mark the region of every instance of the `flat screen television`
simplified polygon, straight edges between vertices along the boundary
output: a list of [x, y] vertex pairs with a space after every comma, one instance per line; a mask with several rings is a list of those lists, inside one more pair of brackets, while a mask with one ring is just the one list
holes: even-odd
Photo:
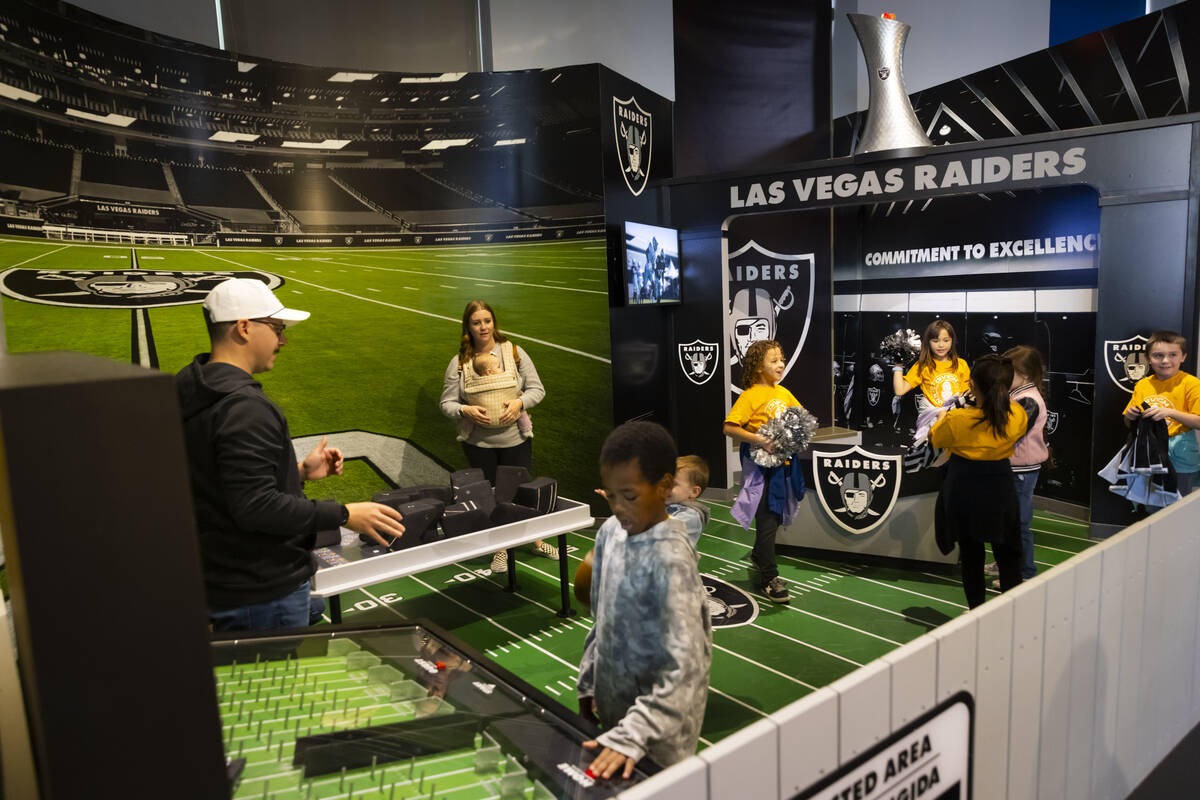
[[626, 302], [630, 305], [653, 304], [676, 304], [681, 302], [679, 249], [678, 230], [635, 222], [625, 221], [624, 226], [625, 247], [624, 280]]

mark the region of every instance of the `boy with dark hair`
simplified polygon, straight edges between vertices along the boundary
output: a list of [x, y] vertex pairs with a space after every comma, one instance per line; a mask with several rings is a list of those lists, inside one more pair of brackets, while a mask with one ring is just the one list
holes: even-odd
[[1187, 339], [1176, 332], [1162, 330], [1153, 333], [1146, 344], [1153, 375], [1143, 378], [1136, 383], [1129, 403], [1123, 412], [1128, 424], [1140, 417], [1167, 422], [1169, 455], [1177, 474], [1179, 494], [1184, 496], [1191, 491], [1197, 471], [1200, 471], [1200, 449], [1196, 429], [1200, 427], [1200, 379], [1181, 370], [1181, 365], [1188, 352]]
[[578, 680], [580, 714], [603, 725], [604, 733], [583, 746], [602, 749], [588, 769], [595, 777], [609, 778], [619, 770], [628, 779], [636, 762], [646, 755], [664, 768], [695, 753], [706, 702], [712, 645], [711, 621], [697, 567], [698, 555], [681, 522], [667, 515], [666, 501], [674, 483], [676, 449], [670, 433], [655, 423], [633, 422], [618, 426], [605, 441], [600, 458], [602, 483], [613, 514], [597, 533], [591, 583], [591, 604], [596, 622], [587, 635]]
[[680, 456], [676, 461], [674, 483], [668, 499], [667, 510], [670, 516], [684, 522], [687, 535], [697, 547], [699, 538], [710, 517], [709, 507], [697, 502], [697, 498], [707, 488], [709, 472], [706, 462], [697, 455]]

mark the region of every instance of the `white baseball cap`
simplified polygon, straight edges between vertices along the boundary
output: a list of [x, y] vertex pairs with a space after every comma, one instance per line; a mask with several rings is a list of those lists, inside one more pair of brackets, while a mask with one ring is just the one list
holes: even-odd
[[241, 278], [229, 278], [218, 285], [209, 293], [203, 302], [203, 306], [212, 322], [227, 322], [242, 319], [256, 319], [267, 318], [278, 319], [288, 325], [304, 320], [311, 316], [309, 312], [285, 308], [266, 285], [261, 280]]

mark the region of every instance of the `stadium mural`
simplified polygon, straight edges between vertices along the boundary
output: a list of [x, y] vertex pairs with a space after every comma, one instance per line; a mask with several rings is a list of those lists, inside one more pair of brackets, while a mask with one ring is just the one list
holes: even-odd
[[[4, 95], [15, 99], [0, 111], [0, 258], [5, 333], [10, 352], [72, 348], [175, 372], [208, 346], [198, 302], [213, 281], [247, 273], [269, 282], [285, 304], [313, 312], [310, 320], [290, 330], [276, 368], [258, 377], [284, 409], [296, 437], [331, 434], [344, 444], [357, 438], [394, 442], [387, 465], [350, 462], [347, 476], [332, 484], [342, 500], [362, 499], [392, 482], [420, 482], [432, 472], [466, 466], [454, 425], [439, 409], [444, 371], [459, 344], [463, 306], [479, 297], [494, 306], [500, 328], [529, 355], [547, 389], [546, 399], [533, 410], [533, 472], [558, 478], [565, 495], [591, 500], [597, 451], [613, 420], [605, 195], [617, 181], [622, 191], [671, 174], [670, 104], [597, 65], [501, 73], [396, 74], [356, 72], [273, 62], [154, 36], [61, 5], [18, 3], [6, 11]], [[627, 163], [625, 176], [604, 177], [605, 164], [615, 161], [613, 93], [600, 85], [620, 79], [620, 99], [633, 98], [624, 117]]]

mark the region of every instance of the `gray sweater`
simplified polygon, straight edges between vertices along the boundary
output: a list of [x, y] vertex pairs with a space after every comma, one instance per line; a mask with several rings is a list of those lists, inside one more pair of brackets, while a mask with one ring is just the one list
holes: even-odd
[[670, 518], [639, 534], [627, 535], [615, 518], [609, 518], [597, 532], [590, 594], [595, 623], [587, 635], [578, 680], [578, 697], [594, 697], [596, 712], [606, 731], [597, 738], [601, 744], [636, 760], [645, 755], [665, 767], [694, 755], [706, 706], [712, 650], [712, 632], [705, 591], [699, 577], [697, 552], [679, 520]]
[[[529, 411], [545, 397], [545, 390], [532, 361], [524, 350], [514, 344], [514, 349], [517, 353], [518, 390], [525, 411]], [[458, 356], [456, 354], [450, 361], [444, 376], [444, 386], [440, 401], [441, 410], [445, 416], [457, 419], [462, 416], [461, 410], [467, 400], [462, 372], [459, 368]], [[505, 428], [490, 428], [475, 424], [465, 443], [484, 448], [506, 448], [522, 444], [526, 440], [521, 436], [515, 421]], [[502, 361], [502, 347], [495, 346], [492, 352]]]

